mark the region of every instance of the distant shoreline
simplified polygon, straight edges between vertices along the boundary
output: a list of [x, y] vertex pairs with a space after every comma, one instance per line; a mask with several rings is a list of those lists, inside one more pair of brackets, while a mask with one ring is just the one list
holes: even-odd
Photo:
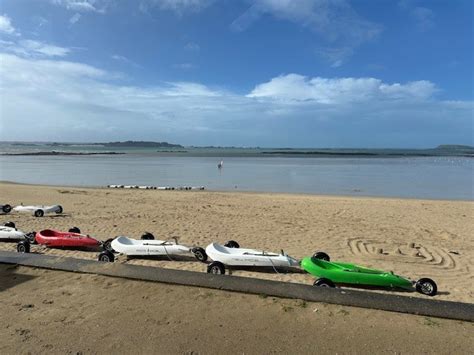
[[228, 157], [290, 157], [303, 158], [307, 157], [348, 158], [399, 158], [422, 157], [455, 157], [474, 158], [474, 147], [463, 145], [442, 145], [432, 148], [419, 148], [415, 149], [401, 148], [315, 148], [267, 147], [228, 147], [212, 146], [202, 147], [192, 146], [188, 147], [177, 144], [173, 144], [165, 142], [135, 141], [127, 141], [123, 142], [95, 143], [76, 143], [0, 142], [0, 155], [5, 156], [55, 156], [110, 155], [142, 153], [169, 156], [204, 157], [215, 157], [220, 159]]
[[[308, 151], [296, 150], [284, 151], [280, 150], [276, 151], [241, 151], [237, 152], [229, 151], [212, 151], [166, 150], [149, 151], [155, 155], [169, 156], [194, 157], [211, 157], [222, 158], [241, 157], [264, 158], [272, 157], [319, 158], [358, 158], [362, 159], [381, 158], [426, 158], [445, 157], [474, 158], [474, 153], [456, 152], [418, 152], [414, 151], [410, 152], [388, 152], [384, 151], [374, 152], [354, 151], [350, 152], [338, 151]], [[119, 152], [115, 151], [97, 151], [91, 152], [83, 151], [81, 152], [64, 150], [66, 151], [48, 151], [30, 152], [26, 151], [20, 152], [1, 152], [0, 156], [82, 156], [105, 155], [127, 155], [139, 153], [132, 150]]]
[[380, 153], [358, 152], [340, 152], [318, 151], [265, 151], [260, 154], [267, 155], [301, 155], [320, 156], [343, 157], [351, 156], [356, 157], [434, 157], [445, 156], [468, 157], [474, 157], [474, 153], [472, 154], [460, 154], [452, 155], [448, 154], [444, 155], [437, 154], [421, 153]]
[[12, 153], [4, 153], [0, 154], [0, 155], [5, 156], [72, 156], [97, 155], [123, 155], [128, 153], [120, 152], [65, 152], [49, 151], [45, 151], [43, 152], [34, 152]]

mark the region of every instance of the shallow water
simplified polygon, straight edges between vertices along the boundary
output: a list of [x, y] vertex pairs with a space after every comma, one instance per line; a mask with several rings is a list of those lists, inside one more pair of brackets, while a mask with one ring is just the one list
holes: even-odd
[[109, 184], [127, 184], [165, 186], [203, 186], [211, 190], [253, 191], [274, 192], [398, 197], [438, 199], [451, 199], [474, 200], [473, 178], [474, 166], [474, 159], [459, 157], [362, 158], [330, 157], [225, 157], [223, 169], [217, 169], [218, 158], [214, 157], [164, 156], [138, 153], [122, 155], [70, 156], [0, 156], [0, 180], [37, 184], [83, 186], [103, 186]]

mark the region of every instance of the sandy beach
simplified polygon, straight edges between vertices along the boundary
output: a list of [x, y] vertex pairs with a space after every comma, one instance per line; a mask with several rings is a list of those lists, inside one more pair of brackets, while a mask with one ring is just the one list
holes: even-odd
[[[51, 215], [39, 218], [24, 214], [0, 215], [0, 224], [12, 219], [20, 230], [27, 231], [54, 228], [64, 230], [76, 225], [82, 232], [103, 240], [121, 235], [139, 238], [144, 231], [152, 232], [158, 240], [178, 236], [181, 243], [204, 247], [213, 241], [224, 242], [231, 239], [239, 242], [241, 246], [278, 252], [282, 249], [294, 258], [303, 258], [318, 250], [327, 252], [333, 260], [342, 260], [387, 270], [415, 279], [430, 277], [437, 282], [440, 291], [435, 299], [470, 302], [474, 301], [474, 240], [474, 202], [340, 197], [305, 195], [176, 191], [98, 189], [38, 186], [0, 183], [0, 194], [3, 203], [18, 204], [62, 204], [65, 215]], [[194, 260], [170, 262], [167, 258], [157, 260], [130, 259], [119, 257], [118, 262], [206, 272], [205, 265]], [[311, 284], [315, 280], [308, 274], [278, 274], [266, 272], [253, 272], [236, 270], [232, 273], [237, 275]], [[96, 252], [36, 248], [32, 250], [47, 254], [92, 259], [98, 257]], [[1, 250], [15, 250], [15, 243], [0, 243]], [[410, 296], [425, 297], [411, 292]]]
[[[151, 353], [218, 353], [224, 349], [230, 353], [256, 353], [291, 352], [297, 346], [300, 352], [311, 353], [317, 349], [324, 352], [353, 353], [361, 349], [380, 352], [437, 353], [468, 353], [472, 345], [472, 324], [468, 323], [345, 307], [209, 290], [36, 269], [0, 265], [2, 320], [0, 353], [36, 352], [61, 353], [128, 352]], [[298, 259], [323, 249], [335, 260], [345, 260], [392, 271], [412, 278], [431, 277], [438, 283], [439, 293], [434, 299], [473, 302], [474, 290], [473, 260], [474, 202], [438, 201], [272, 194], [131, 190], [37, 186], [0, 183], [0, 195], [4, 204], [62, 204], [66, 214], [36, 218], [27, 214], [0, 215], [0, 222], [14, 221], [19, 229], [26, 231], [53, 228], [64, 230], [76, 225], [85, 233], [104, 240], [121, 234], [137, 238], [145, 231], [153, 232], [158, 239], [179, 236], [182, 243], [204, 246], [213, 241], [237, 240], [242, 246], [278, 251], [282, 249]], [[205, 265], [196, 261], [171, 261], [164, 259], [127, 259], [121, 255], [117, 262], [205, 272]], [[314, 279], [308, 274], [293, 273], [289, 274], [235, 270], [235, 275], [311, 284]], [[33, 247], [33, 252], [82, 258], [95, 259], [98, 253]], [[0, 243], [0, 249], [14, 251], [15, 243]], [[339, 327], [344, 327], [346, 342], [339, 342]], [[426, 297], [414, 293], [409, 296]]]
[[221, 291], [136, 281], [92, 275], [77, 274], [0, 264], [0, 305], [2, 312], [0, 327], [0, 354], [91, 354], [95, 353], [142, 354], [212, 354], [331, 353], [348, 354], [372, 352], [377, 354], [410, 353], [422, 354], [445, 353], [467, 354], [472, 350], [474, 323], [463, 322], [356, 308], [225, 292]]

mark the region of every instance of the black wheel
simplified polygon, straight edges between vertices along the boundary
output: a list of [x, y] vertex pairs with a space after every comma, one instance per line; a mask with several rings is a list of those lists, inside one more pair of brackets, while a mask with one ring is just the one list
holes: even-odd
[[80, 234], [81, 232], [79, 228], [77, 227], [73, 227], [69, 229], [70, 234], [71, 233], [75, 233]]
[[9, 222], [4, 223], [4, 226], [12, 228], [16, 228], [16, 226], [14, 222], [9, 221]]
[[60, 205], [58, 205], [58, 211], [57, 209], [56, 214], [62, 214], [63, 212], [63, 207]]
[[423, 278], [419, 280], [418, 280], [415, 285], [416, 291], [425, 295], [432, 296], [436, 295], [437, 293], [437, 286], [435, 282], [431, 279], [427, 278]]
[[111, 242], [115, 239], [113, 238], [109, 238], [111, 239], [107, 239], [102, 245], [102, 246], [104, 250], [105, 251], [109, 251], [113, 253], [114, 251], [111, 245]]
[[3, 213], [7, 214], [11, 212], [12, 208], [11, 205], [7, 204], [5, 205], [3, 205], [2, 208]]
[[330, 261], [330, 259], [329, 255], [324, 252], [316, 252], [315, 254], [314, 252], [313, 258], [326, 261]]
[[39, 209], [35, 211], [34, 214], [35, 217], [43, 217], [44, 215], [44, 211], [41, 209]]
[[114, 257], [113, 253], [107, 250], [102, 252], [101, 252], [98, 257], [98, 261], [105, 262], [114, 262], [115, 257]]
[[225, 267], [223, 263], [215, 261], [208, 265], [207, 269], [207, 273], [215, 274], [219, 274], [221, 275], [225, 274]]
[[204, 249], [200, 247], [195, 247], [197, 248], [193, 248], [192, 251], [197, 260], [203, 262], [207, 261], [208, 257], [207, 254]]
[[320, 278], [314, 281], [313, 286], [321, 287], [325, 287], [334, 288], [335, 286], [335, 285], [331, 280], [324, 278]]
[[33, 231], [29, 233], [24, 234], [26, 235], [25, 236], [26, 241], [27, 241], [31, 244], [37, 244], [35, 239], [36, 233], [37, 232]]
[[141, 237], [142, 240], [153, 240], [155, 239], [153, 234], [149, 233], [150, 232], [145, 232]]
[[240, 246], [236, 241], [232, 240], [229, 241], [224, 244], [225, 247], [232, 248], [240, 248]]
[[30, 243], [27, 241], [22, 241], [17, 244], [17, 252], [22, 253], [29, 253], [30, 251]]

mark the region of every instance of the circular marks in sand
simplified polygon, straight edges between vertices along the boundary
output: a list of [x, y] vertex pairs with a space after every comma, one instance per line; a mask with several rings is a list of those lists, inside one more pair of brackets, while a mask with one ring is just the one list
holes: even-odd
[[407, 244], [400, 244], [383, 242], [372, 240], [362, 240], [355, 238], [350, 238], [347, 242], [351, 252], [355, 255], [366, 256], [396, 258], [405, 263], [425, 263], [448, 270], [459, 270], [463, 268], [460, 264], [459, 255], [444, 249], [412, 242]]

